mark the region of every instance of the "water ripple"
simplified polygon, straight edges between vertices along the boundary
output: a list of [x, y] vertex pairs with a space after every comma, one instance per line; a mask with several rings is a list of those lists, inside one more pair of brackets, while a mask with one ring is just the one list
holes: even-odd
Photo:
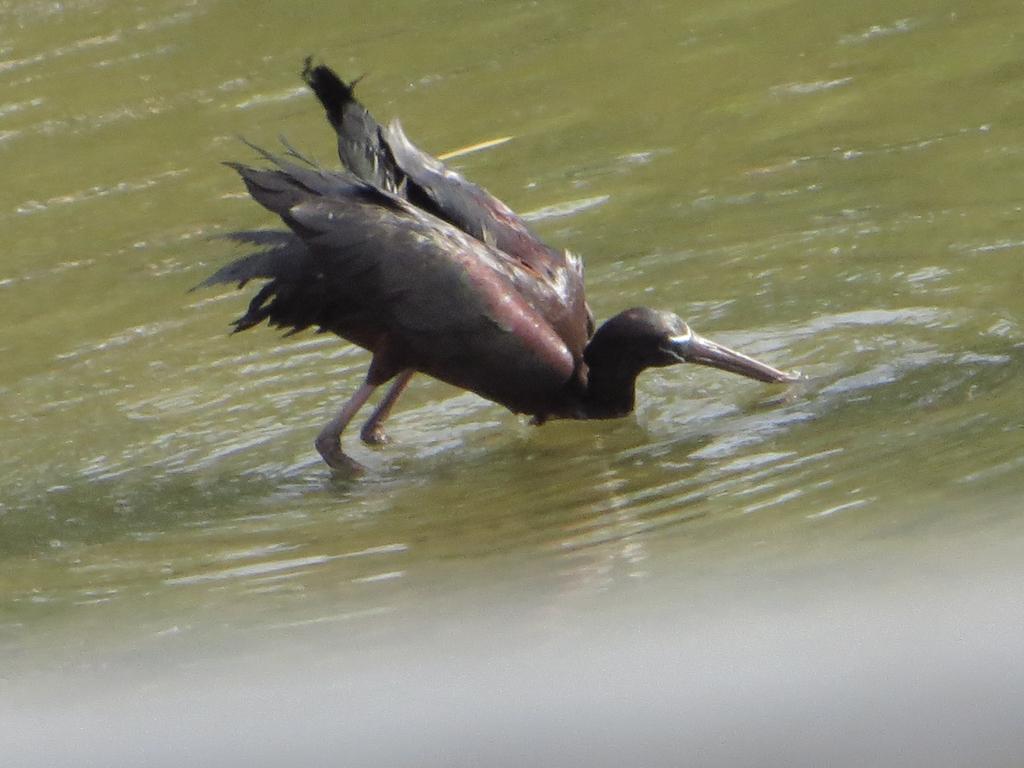
[[853, 83], [854, 77], [843, 77], [830, 80], [821, 80], [809, 82], [796, 82], [773, 86], [770, 91], [774, 95], [807, 95], [835, 89]]
[[[405, 553], [408, 549], [407, 544], [393, 543], [332, 555], [323, 554], [277, 560], [263, 560], [246, 565], [167, 578], [162, 581], [166, 586], [183, 586], [237, 579], [249, 579], [263, 576], [304, 571], [333, 561]], [[381, 580], [382, 573], [369, 577], [357, 577], [366, 581]], [[388, 572], [383, 578], [394, 578], [402, 573], [397, 571]], [[261, 556], [269, 550], [265, 548], [261, 550], [252, 550]]]
[[852, 34], [843, 35], [838, 41], [840, 45], [851, 45], [867, 43], [882, 38], [902, 34], [912, 31], [920, 25], [911, 18], [903, 18], [887, 25], [873, 25], [861, 32]]
[[529, 211], [521, 215], [523, 219], [529, 222], [534, 222], [573, 215], [603, 205], [611, 198], [608, 194], [590, 197], [559, 203]]
[[0, 74], [28, 66], [37, 64], [86, 50], [116, 43], [122, 41], [122, 34], [119, 30], [109, 34], [83, 38], [68, 44], [55, 47], [31, 56], [18, 59], [11, 59], [0, 61]]
[[121, 181], [109, 186], [97, 185], [81, 190], [52, 197], [44, 201], [32, 200], [25, 201], [15, 207], [15, 212], [22, 215], [30, 215], [45, 212], [54, 208], [70, 205], [121, 194], [132, 193], [151, 189], [169, 179], [178, 178], [188, 173], [188, 169], [175, 169], [132, 181]]

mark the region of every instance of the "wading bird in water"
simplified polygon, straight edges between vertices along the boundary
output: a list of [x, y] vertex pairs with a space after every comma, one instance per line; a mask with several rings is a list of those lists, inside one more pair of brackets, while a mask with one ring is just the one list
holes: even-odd
[[267, 280], [234, 326], [239, 332], [265, 321], [294, 333], [310, 327], [339, 336], [373, 353], [365, 381], [317, 436], [315, 446], [329, 467], [350, 472], [361, 467], [341, 450], [341, 433], [379, 385], [392, 384], [361, 430], [361, 439], [369, 445], [387, 441], [381, 425], [415, 373], [420, 372], [475, 393], [541, 423], [551, 419], [601, 419], [625, 416], [634, 409], [635, 379], [645, 369], [687, 362], [711, 366], [766, 382], [787, 382], [798, 378], [700, 336], [675, 314], [644, 308], [627, 309], [596, 328], [585, 298], [582, 260], [568, 252], [544, 244], [509, 207], [411, 143], [397, 121], [381, 127], [354, 97], [353, 89], [328, 68], [307, 60], [302, 76], [322, 104], [337, 137], [343, 171], [321, 169], [287, 146], [284, 159], [257, 149], [272, 168], [255, 168], [231, 162], [254, 200], [281, 218], [289, 230], [235, 232], [230, 237], [259, 248], [219, 270], [202, 285]]

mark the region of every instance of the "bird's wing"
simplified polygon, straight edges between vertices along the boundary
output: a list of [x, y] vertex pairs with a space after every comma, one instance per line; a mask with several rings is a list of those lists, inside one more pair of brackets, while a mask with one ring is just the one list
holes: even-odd
[[547, 295], [551, 300], [537, 307], [578, 357], [593, 330], [593, 319], [585, 302], [582, 260], [566, 252], [553, 249], [543, 242], [514, 211], [483, 188], [471, 182], [413, 144], [396, 120], [383, 129], [355, 98], [352, 85], [347, 84], [325, 65], [311, 67], [308, 59], [303, 76], [324, 107], [329, 121], [338, 133], [338, 152], [343, 165], [360, 178], [374, 185], [395, 193], [421, 209], [448, 222], [474, 238], [494, 248], [532, 273], [531, 280], [547, 283], [552, 289]]
[[250, 255], [221, 270], [219, 281], [243, 281], [252, 277], [272, 277], [237, 324], [241, 330], [265, 319], [296, 330], [311, 326], [334, 332], [371, 349], [388, 346], [396, 367], [412, 367], [509, 405], [509, 379], [518, 379], [522, 391], [549, 392], [567, 383], [577, 366], [573, 354], [536, 307], [551, 289], [491, 247], [396, 196], [347, 174], [299, 166], [266, 154], [279, 167], [263, 170], [234, 164], [255, 200], [281, 217], [304, 247], [274, 245], [269, 256]]

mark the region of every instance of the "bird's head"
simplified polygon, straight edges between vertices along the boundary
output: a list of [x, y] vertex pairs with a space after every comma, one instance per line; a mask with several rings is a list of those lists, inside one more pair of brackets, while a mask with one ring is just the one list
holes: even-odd
[[584, 352], [584, 359], [591, 371], [618, 369], [620, 373], [634, 377], [646, 368], [667, 366], [686, 362], [709, 366], [766, 382], [775, 383], [795, 381], [800, 375], [780, 370], [698, 335], [683, 320], [673, 313], [643, 308], [633, 308], [624, 311], [607, 321], [595, 333]]

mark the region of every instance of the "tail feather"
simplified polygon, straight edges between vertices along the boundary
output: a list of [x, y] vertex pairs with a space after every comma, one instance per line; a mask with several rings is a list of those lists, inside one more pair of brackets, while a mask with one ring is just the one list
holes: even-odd
[[221, 284], [235, 284], [241, 289], [251, 280], [268, 280], [250, 302], [244, 315], [233, 321], [234, 333], [256, 326], [266, 320], [272, 326], [288, 329], [287, 336], [321, 323], [327, 302], [321, 286], [308, 280], [308, 276], [315, 271], [315, 257], [298, 237], [290, 232], [274, 231], [246, 232], [230, 233], [227, 237], [244, 242], [257, 242], [271, 246], [248, 254], [229, 263], [195, 287], [205, 287]]
[[[379, 126], [353, 95], [352, 88], [325, 66], [313, 67], [308, 59], [302, 75], [321, 101], [329, 119], [338, 132], [339, 155], [347, 169], [339, 172], [323, 169], [282, 140], [284, 156], [276, 155], [252, 144], [248, 145], [273, 167], [257, 168], [234, 162], [224, 163], [240, 175], [252, 199], [279, 216], [291, 231], [254, 230], [229, 233], [224, 237], [259, 248], [227, 264], [196, 287], [235, 283], [240, 289], [252, 280], [267, 280], [250, 302], [245, 313], [233, 323], [235, 333], [265, 322], [286, 329], [287, 336], [313, 326], [322, 332], [337, 327], [340, 319], [356, 309], [340, 296], [336, 279], [321, 279], [334, 262], [314, 247], [324, 230], [309, 225], [302, 214], [323, 205], [363, 206], [370, 211], [381, 208], [407, 216], [408, 204], [403, 200], [405, 176], [396, 164]], [[366, 235], [358, 227], [351, 233], [353, 237]], [[358, 269], [358, 265], [348, 264], [345, 269]]]
[[276, 281], [265, 284], [253, 298], [248, 306], [246, 314], [231, 323], [235, 326], [232, 333], [240, 332], [259, 324], [264, 320], [272, 316], [272, 307], [274, 302], [267, 303], [274, 295], [276, 287]]
[[354, 95], [354, 87], [357, 81], [347, 84], [325, 65], [313, 65], [310, 56], [305, 61], [302, 77], [320, 101], [330, 123], [338, 134], [338, 154], [343, 165], [360, 179], [392, 193], [400, 193], [405, 175], [398, 166], [384, 137], [381, 127]]
[[313, 58], [310, 56], [305, 59], [302, 76], [324, 107], [330, 122], [336, 131], [340, 131], [342, 126], [346, 109], [359, 105], [354, 96], [354, 87], [358, 80], [353, 81], [351, 85], [345, 83], [329, 68], [323, 65], [313, 66]]
[[299, 202], [312, 196], [342, 198], [359, 183], [342, 173], [334, 173], [320, 169], [308, 169], [293, 165], [260, 149], [262, 154], [278, 167], [273, 169], [257, 168], [230, 161], [223, 164], [233, 169], [241, 176], [251, 196], [267, 209], [280, 215]]
[[[280, 279], [289, 280], [296, 279], [308, 265], [309, 257], [308, 250], [295, 235], [287, 232], [276, 231], [268, 234], [279, 238], [282, 244], [277, 245], [248, 254], [226, 265], [200, 283], [197, 288], [213, 286], [219, 284], [236, 284], [240, 289], [253, 279]], [[248, 239], [253, 233], [233, 233]]]
[[287, 245], [295, 241], [295, 236], [290, 232], [282, 230], [254, 229], [256, 230], [242, 230], [234, 231], [212, 236], [216, 239], [224, 239], [243, 244], [270, 247]]
[[[289, 329], [289, 335], [315, 325], [320, 328], [333, 327], [334, 321], [349, 310], [338, 294], [337, 284], [323, 279], [324, 272], [336, 270], [338, 254], [326, 255], [314, 245], [324, 236], [321, 218], [309, 212], [332, 206], [372, 211], [383, 208], [397, 214], [408, 215], [408, 205], [393, 194], [360, 180], [349, 172], [335, 172], [321, 169], [285, 143], [286, 154], [300, 162], [294, 163], [253, 145], [254, 149], [276, 168], [257, 168], [234, 162], [225, 163], [240, 175], [253, 199], [280, 217], [291, 231], [271, 230], [250, 230], [228, 233], [223, 237], [259, 248], [224, 266], [201, 283], [196, 288], [222, 284], [236, 284], [240, 289], [253, 280], [269, 280], [251, 301], [245, 314], [234, 322], [236, 333], [268, 320], [270, 325]], [[349, 234], [354, 238], [366, 238], [366, 232], [356, 226]], [[345, 232], [332, 232], [336, 241]], [[329, 221], [334, 213], [327, 211]]]
[[255, 147], [265, 159], [275, 164], [277, 168], [256, 168], [235, 162], [223, 163], [236, 171], [242, 178], [251, 197], [263, 207], [276, 214], [295, 232], [301, 236], [308, 233], [294, 213], [303, 202], [322, 199], [348, 203], [362, 201], [398, 212], [404, 212], [403, 203], [397, 196], [358, 179], [346, 172], [329, 171], [315, 166], [304, 167], [293, 164], [262, 149]]
[[287, 215], [288, 211], [310, 194], [301, 186], [293, 182], [283, 171], [277, 170], [253, 168], [236, 162], [226, 162], [225, 164], [237, 172], [242, 178], [251, 197], [266, 209], [283, 217]]

